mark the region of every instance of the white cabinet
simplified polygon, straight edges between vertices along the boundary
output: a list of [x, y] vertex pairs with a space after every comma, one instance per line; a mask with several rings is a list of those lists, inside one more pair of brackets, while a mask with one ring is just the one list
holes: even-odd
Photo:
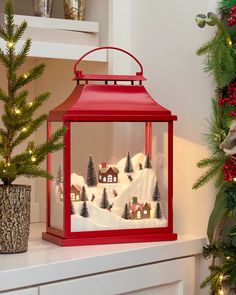
[[113, 271], [84, 278], [80, 278], [52, 284], [45, 285], [40, 287], [40, 295], [51, 295], [55, 294], [60, 295], [68, 294], [72, 295], [83, 294], [110, 295], [120, 294], [145, 295], [152, 295], [156, 294], [161, 295], [195, 295], [195, 257], [188, 257], [190, 258], [177, 259], [172, 261], [156, 263], [138, 267], [128, 268], [123, 270]]
[[37, 295], [39, 294], [38, 289], [39, 288], [32, 288], [28, 289], [25, 289], [17, 291], [5, 292], [1, 294], [3, 295]]

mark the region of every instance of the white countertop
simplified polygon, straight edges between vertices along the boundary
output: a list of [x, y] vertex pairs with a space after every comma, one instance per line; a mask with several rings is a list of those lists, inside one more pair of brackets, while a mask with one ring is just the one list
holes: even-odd
[[45, 229], [45, 224], [32, 224], [31, 229], [31, 234], [28, 252], [22, 254], [0, 255], [0, 291], [37, 285], [49, 282], [88, 275], [93, 275], [97, 273], [140, 265], [194, 255], [201, 253], [202, 246], [206, 243], [206, 239], [202, 237], [190, 236], [180, 236], [177, 241], [165, 242], [156, 242], [106, 245], [66, 247], [60, 247], [45, 241], [41, 240], [41, 232]]

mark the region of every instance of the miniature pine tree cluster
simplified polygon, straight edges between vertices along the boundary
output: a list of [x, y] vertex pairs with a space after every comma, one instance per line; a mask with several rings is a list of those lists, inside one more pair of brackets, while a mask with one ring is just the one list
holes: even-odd
[[88, 198], [86, 190], [84, 186], [83, 185], [80, 197], [80, 201], [88, 201]]
[[144, 167], [145, 168], [151, 169], [152, 167], [151, 158], [149, 152], [146, 156]]
[[157, 202], [156, 206], [155, 217], [159, 219], [161, 219], [163, 217], [161, 207], [160, 202]]
[[109, 204], [107, 192], [105, 187], [103, 190], [102, 200], [101, 201], [101, 206], [99, 206], [103, 209], [108, 209], [110, 204]]
[[130, 214], [129, 211], [129, 207], [127, 203], [126, 203], [124, 208], [124, 212], [123, 213], [122, 218], [127, 219], [129, 219]]
[[94, 162], [93, 164], [92, 156], [90, 155], [88, 164], [87, 173], [87, 185], [90, 186], [96, 186], [97, 184], [97, 180], [96, 171], [94, 167]]
[[89, 217], [89, 214], [86, 201], [84, 201], [82, 207], [80, 214], [80, 216], [88, 218], [86, 217]]
[[156, 182], [152, 198], [153, 201], [160, 201], [160, 193], [158, 183], [158, 181], [156, 181]]
[[29, 52], [31, 45], [31, 40], [27, 39], [19, 51], [16, 53], [16, 45], [24, 33], [28, 24], [24, 21], [17, 27], [14, 23], [13, 10], [11, 1], [7, 1], [5, 8], [5, 22], [0, 28], [0, 38], [6, 42], [6, 47], [5, 52], [0, 48], [0, 61], [5, 68], [8, 86], [6, 91], [0, 87], [0, 100], [3, 104], [3, 111], [2, 118], [3, 128], [0, 128], [0, 178], [5, 185], [10, 185], [16, 178], [21, 176], [32, 177], [42, 177], [53, 178], [47, 172], [38, 166], [46, 157], [48, 153], [54, 152], [62, 148], [63, 144], [59, 141], [65, 133], [65, 127], [56, 131], [47, 142], [36, 146], [32, 140], [29, 140], [26, 149], [19, 154], [15, 154], [15, 148], [26, 140], [44, 123], [47, 118], [46, 113], [35, 117], [33, 116], [38, 109], [49, 97], [48, 91], [35, 97], [31, 102], [27, 103], [28, 91], [21, 89], [26, 85], [35, 80], [42, 75], [45, 68], [45, 64], [40, 64], [23, 74], [18, 73], [19, 68], [23, 65]]
[[128, 152], [126, 160], [126, 162], [124, 170], [125, 173], [130, 173], [134, 172], [134, 171], [131, 158], [130, 153]]
[[75, 211], [74, 206], [72, 200], [71, 203], [71, 215], [74, 215], [75, 213]]
[[59, 166], [58, 169], [56, 178], [55, 183], [56, 181], [56, 185], [62, 184], [63, 182], [63, 176], [61, 166]]

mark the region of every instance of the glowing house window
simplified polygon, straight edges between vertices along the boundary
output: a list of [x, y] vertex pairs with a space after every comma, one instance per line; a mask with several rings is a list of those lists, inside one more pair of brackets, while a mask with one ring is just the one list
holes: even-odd
[[111, 182], [109, 183], [113, 182], [113, 178], [112, 175], [108, 175], [107, 180], [108, 178], [108, 182]]
[[106, 182], [106, 177], [103, 177], [103, 182]]
[[100, 181], [102, 178], [102, 176], [100, 174], [99, 177]]
[[137, 219], [141, 219], [141, 212], [139, 210], [137, 213]]
[[71, 200], [74, 201], [75, 199], [75, 194], [73, 193], [71, 193]]
[[115, 176], [113, 180], [114, 180], [115, 183], [116, 181], [116, 177]]
[[144, 210], [143, 213], [146, 214], [147, 214], [147, 210]]

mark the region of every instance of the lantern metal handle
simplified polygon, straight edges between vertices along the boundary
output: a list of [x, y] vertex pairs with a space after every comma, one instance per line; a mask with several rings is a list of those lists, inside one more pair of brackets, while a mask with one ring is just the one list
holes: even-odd
[[137, 74], [142, 76], [143, 74], [143, 67], [139, 60], [133, 55], [127, 51], [123, 49], [117, 47], [109, 46], [105, 46], [103, 47], [99, 47], [91, 50], [86, 53], [78, 60], [77, 61], [74, 65], [74, 74], [76, 75], [78, 73], [77, 68], [78, 64], [87, 56], [92, 53], [99, 50], [110, 49], [119, 51], [124, 53], [128, 55], [138, 64], [140, 68], [140, 72], [136, 73]]

